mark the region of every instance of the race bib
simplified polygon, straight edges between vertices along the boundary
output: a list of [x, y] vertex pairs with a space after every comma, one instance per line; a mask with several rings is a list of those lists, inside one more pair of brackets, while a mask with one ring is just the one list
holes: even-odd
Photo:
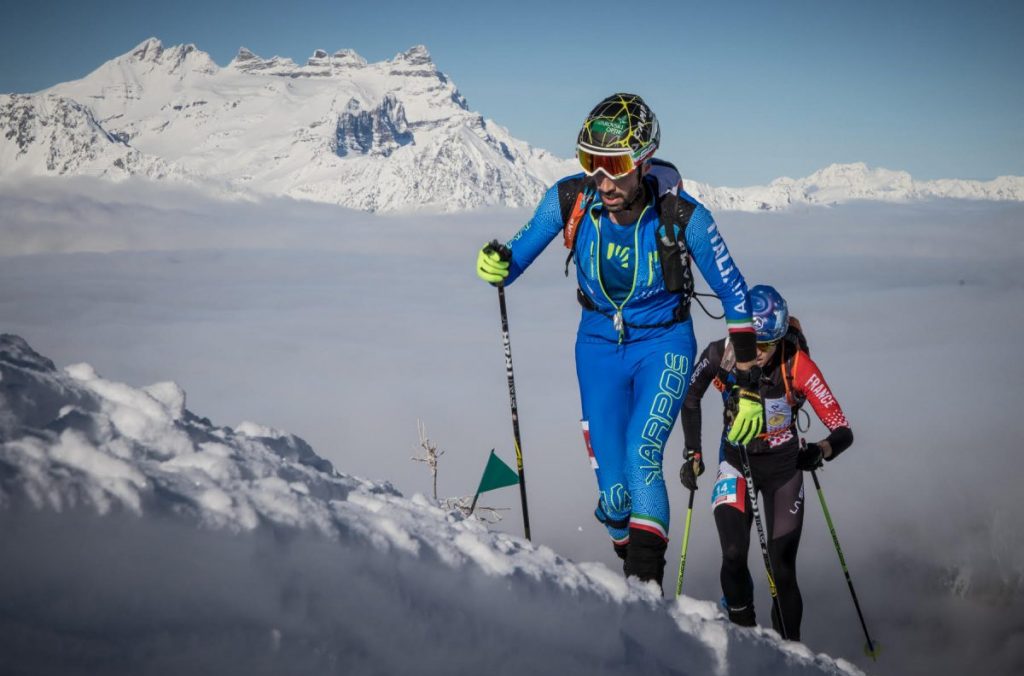
[[714, 509], [724, 505], [733, 507], [741, 512], [745, 512], [745, 499], [746, 493], [745, 478], [720, 471], [712, 493], [712, 504]]

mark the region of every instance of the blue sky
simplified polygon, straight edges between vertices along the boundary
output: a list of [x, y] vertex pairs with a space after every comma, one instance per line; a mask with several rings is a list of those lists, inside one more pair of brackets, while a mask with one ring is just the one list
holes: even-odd
[[30, 92], [81, 76], [153, 35], [167, 44], [194, 43], [224, 66], [243, 45], [263, 56], [282, 55], [302, 62], [316, 49], [353, 48], [370, 61], [389, 58], [415, 44], [426, 44], [439, 68], [452, 78], [475, 110], [509, 128], [518, 138], [570, 157], [578, 126], [591, 106], [613, 90], [643, 94], [663, 122], [662, 156], [677, 163], [686, 175], [718, 185], [749, 185], [784, 175], [802, 176], [833, 162], [864, 161], [871, 165], [906, 170], [921, 179], [948, 177], [990, 179], [1003, 174], [1024, 175], [1024, 53], [1018, 33], [1024, 22], [1024, 2], [839, 2], [835, 0], [701, 3], [665, 2], [515, 3], [455, 2], [200, 2], [193, 0], [154, 3], [107, 0], [92, 2], [4, 2], [0, 27], [0, 92]]

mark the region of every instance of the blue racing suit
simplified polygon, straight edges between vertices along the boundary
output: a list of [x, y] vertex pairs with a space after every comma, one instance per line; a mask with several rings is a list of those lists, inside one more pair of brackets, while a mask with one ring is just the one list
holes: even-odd
[[[669, 523], [668, 498], [662, 468], [664, 448], [686, 393], [697, 348], [691, 320], [677, 321], [681, 295], [666, 290], [657, 249], [656, 233], [665, 227], [660, 223], [655, 195], [673, 192], [696, 206], [685, 230], [685, 242], [704, 279], [721, 300], [731, 334], [753, 333], [747, 285], [734, 263], [710, 213], [682, 190], [679, 175], [670, 165], [655, 165], [645, 177], [649, 202], [634, 225], [622, 226], [612, 223], [597, 194], [578, 227], [574, 248], [578, 285], [592, 309], [583, 308], [574, 350], [582, 405], [582, 426], [589, 456], [597, 477], [599, 498], [596, 516], [606, 527], [616, 546], [628, 543], [630, 528], [649, 532], [667, 542]], [[507, 243], [512, 255], [506, 285], [515, 281], [564, 227], [557, 184], [548, 190], [529, 222]]]

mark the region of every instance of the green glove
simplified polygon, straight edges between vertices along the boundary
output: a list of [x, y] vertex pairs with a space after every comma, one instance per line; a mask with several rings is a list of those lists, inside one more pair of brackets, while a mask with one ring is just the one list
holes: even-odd
[[508, 248], [494, 240], [486, 245], [479, 251], [477, 261], [477, 274], [483, 280], [492, 284], [497, 284], [505, 280], [509, 273], [509, 261], [511, 254]]
[[755, 366], [747, 371], [737, 370], [737, 384], [734, 388], [733, 395], [737, 397], [737, 406], [736, 413], [726, 439], [729, 443], [746, 446], [760, 433], [763, 427], [764, 411], [760, 395], [758, 393], [761, 373], [761, 369]]

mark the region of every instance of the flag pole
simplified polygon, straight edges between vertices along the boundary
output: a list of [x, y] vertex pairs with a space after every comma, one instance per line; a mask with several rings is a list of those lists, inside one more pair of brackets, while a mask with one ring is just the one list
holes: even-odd
[[473, 513], [480, 494], [502, 487], [514, 485], [520, 482], [519, 475], [501, 460], [492, 449], [470, 508], [469, 515]]

